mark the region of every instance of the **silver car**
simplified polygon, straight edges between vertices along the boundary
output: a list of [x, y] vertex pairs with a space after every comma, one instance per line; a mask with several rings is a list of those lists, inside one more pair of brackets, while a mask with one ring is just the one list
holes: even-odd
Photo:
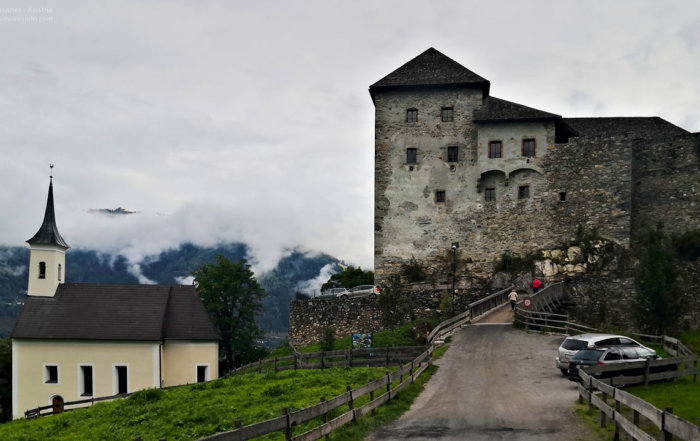
[[349, 292], [351, 296], [363, 296], [367, 295], [375, 297], [379, 294], [379, 288], [374, 285], [360, 285], [350, 289]]
[[343, 298], [347, 298], [350, 292], [345, 288], [332, 288], [321, 292], [321, 294], [315, 298], [334, 298], [338, 297]]
[[568, 375], [569, 360], [578, 352], [583, 349], [606, 348], [613, 346], [624, 346], [645, 347], [631, 338], [619, 335], [594, 333], [587, 333], [569, 337], [564, 340], [558, 349], [556, 360], [556, 366], [564, 375]]

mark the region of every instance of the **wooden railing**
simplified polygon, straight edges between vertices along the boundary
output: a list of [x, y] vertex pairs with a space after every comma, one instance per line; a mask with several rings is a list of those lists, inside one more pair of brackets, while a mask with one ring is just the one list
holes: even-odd
[[477, 317], [492, 309], [493, 309], [508, 302], [508, 296], [510, 292], [514, 287], [512, 285], [504, 289], [479, 300], [473, 302], [468, 305], [468, 310], [470, 313], [472, 318]]
[[[640, 416], [644, 417], [664, 433], [664, 439], [669, 440], [674, 436], [685, 441], [695, 441], [700, 440], [700, 427], [673, 415], [673, 408], [667, 408], [662, 411], [644, 400], [593, 377], [592, 373], [600, 366], [579, 369], [580, 382], [578, 386], [580, 404], [588, 401], [589, 411], [594, 407], [600, 410], [600, 421], [601, 427], [605, 427], [609, 418], [615, 426], [615, 439], [619, 439], [620, 428], [636, 440], [655, 441], [653, 437], [640, 428]], [[694, 380], [697, 380], [697, 355], [686, 356], [674, 360], [686, 360], [683, 362], [694, 366], [694, 370], [686, 365], [686, 369], [655, 374], [649, 374], [648, 368], [657, 361], [646, 362], [645, 381], [665, 379], [670, 378], [669, 373], [675, 377], [694, 374]], [[638, 376], [625, 376], [628, 382]], [[629, 414], [630, 410], [633, 416], [631, 421], [624, 413]], [[608, 397], [613, 399], [612, 405], [608, 405]], [[633, 363], [629, 363], [629, 369], [634, 369]], [[623, 413], [622, 406], [628, 410]], [[616, 369], [621, 369], [617, 364]], [[675, 359], [667, 359], [663, 362]]]
[[[252, 424], [200, 439], [200, 441], [242, 441], [275, 432], [283, 432], [286, 441], [306, 441], [316, 440], [325, 436], [343, 425], [355, 421], [362, 416], [371, 412], [379, 406], [395, 398], [398, 393], [410, 384], [431, 365], [433, 348], [430, 346], [410, 363], [406, 364], [392, 374], [388, 372], [384, 377], [355, 389], [348, 386], [346, 392], [342, 394], [327, 400], [321, 396], [319, 404], [292, 413], [286, 408], [282, 409], [281, 416], [273, 419]], [[322, 424], [301, 434], [293, 435], [294, 427], [319, 417], [323, 420]], [[329, 421], [329, 412], [347, 405], [347, 411]], [[367, 402], [361, 406], [355, 406], [357, 399], [368, 396]], [[236, 421], [236, 426], [240, 426], [240, 421]]]

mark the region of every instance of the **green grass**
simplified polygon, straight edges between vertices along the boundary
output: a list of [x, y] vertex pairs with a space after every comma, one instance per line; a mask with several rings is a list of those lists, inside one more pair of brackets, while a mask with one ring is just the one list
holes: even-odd
[[[345, 392], [347, 385], [358, 387], [385, 375], [385, 368], [367, 368], [345, 369], [336, 368], [323, 371], [303, 370], [264, 374], [246, 374], [207, 383], [166, 390], [146, 390], [113, 402], [98, 404], [92, 407], [34, 420], [19, 420], [0, 425], [0, 439], [5, 441], [56, 440], [131, 440], [140, 435], [145, 441], [166, 438], [170, 441], [197, 439], [204, 436], [233, 429], [235, 420], [240, 419], [243, 425], [280, 416], [282, 407], [289, 407], [290, 411], [295, 411], [318, 403], [321, 396], [331, 398]], [[262, 439], [282, 439], [282, 435], [274, 434]]]
[[692, 423], [697, 423], [700, 418], [700, 382], [694, 382], [692, 377], [686, 376], [674, 382], [658, 383], [649, 385], [648, 390], [644, 390], [644, 386], [636, 386], [625, 389], [626, 391], [635, 395], [650, 403], [661, 410], [668, 406], [672, 407], [674, 414]]
[[692, 351], [696, 354], [700, 354], [700, 331], [696, 331], [694, 332], [687, 332], [682, 334], [680, 338], [683, 343]]

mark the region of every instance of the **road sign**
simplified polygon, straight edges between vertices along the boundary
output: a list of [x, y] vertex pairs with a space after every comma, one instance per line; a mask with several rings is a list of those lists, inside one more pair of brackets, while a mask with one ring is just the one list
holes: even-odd
[[529, 297], [525, 297], [523, 301], [523, 306], [527, 308], [530, 308], [532, 305], [532, 299]]

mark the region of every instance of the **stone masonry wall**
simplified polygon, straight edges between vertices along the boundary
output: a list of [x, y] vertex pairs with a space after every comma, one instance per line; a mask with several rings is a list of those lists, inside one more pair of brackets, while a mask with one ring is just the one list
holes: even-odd
[[681, 233], [700, 227], [700, 160], [700, 132], [699, 133], [655, 141], [637, 140], [634, 145], [634, 155], [633, 210], [632, 225], [634, 234], [639, 234], [646, 230], [656, 227], [659, 222], [663, 223], [665, 232]]

